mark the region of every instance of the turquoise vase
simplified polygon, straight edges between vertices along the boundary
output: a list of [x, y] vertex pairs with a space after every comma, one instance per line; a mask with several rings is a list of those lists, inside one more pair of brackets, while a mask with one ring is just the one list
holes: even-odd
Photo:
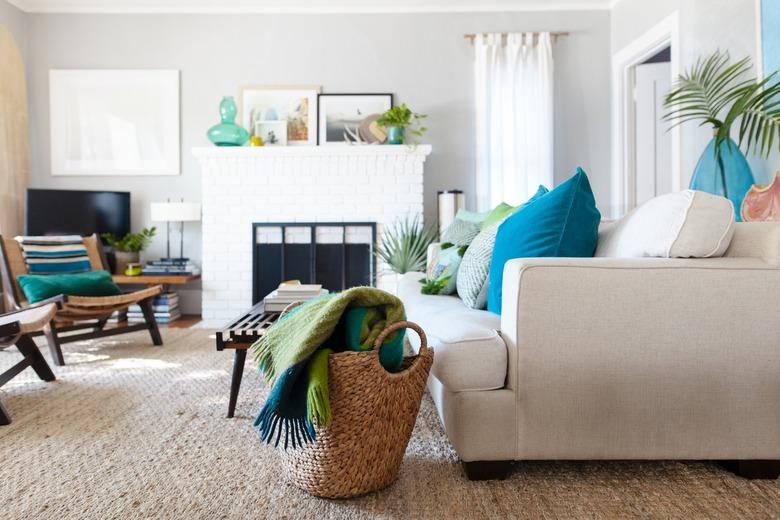
[[737, 222], [741, 220], [740, 210], [742, 202], [747, 192], [755, 182], [751, 169], [745, 157], [735, 142], [730, 138], [720, 143], [716, 152], [716, 141], [714, 137], [702, 154], [697, 164], [689, 188], [726, 197], [733, 203]]
[[234, 123], [237, 112], [237, 108], [234, 100], [232, 96], [224, 96], [220, 104], [221, 123], [213, 126], [207, 131], [207, 136], [211, 142], [218, 146], [242, 146], [249, 138], [249, 133], [242, 127]]
[[389, 126], [387, 129], [387, 143], [396, 145], [404, 143], [405, 133], [405, 128], [400, 126]]

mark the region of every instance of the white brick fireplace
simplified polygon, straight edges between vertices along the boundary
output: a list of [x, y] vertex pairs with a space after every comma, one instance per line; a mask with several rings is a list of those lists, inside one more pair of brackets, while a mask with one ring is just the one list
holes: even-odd
[[[252, 224], [282, 222], [376, 222], [378, 239], [385, 226], [407, 216], [423, 215], [423, 166], [431, 145], [405, 146], [375, 146], [194, 148], [193, 153], [202, 167], [202, 268], [203, 274], [202, 311], [205, 324], [219, 325], [250, 307], [252, 301]], [[379, 276], [379, 286], [387, 285]], [[378, 270], [381, 276], [384, 267], [380, 264]]]

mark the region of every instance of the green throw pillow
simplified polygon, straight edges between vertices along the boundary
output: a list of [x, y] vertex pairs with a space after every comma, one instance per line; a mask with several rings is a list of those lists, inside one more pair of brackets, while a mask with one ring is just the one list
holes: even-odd
[[483, 221], [480, 228], [483, 230], [498, 222], [502, 222], [507, 217], [514, 212], [518, 208], [502, 202], [491, 211]]
[[83, 273], [55, 275], [19, 275], [17, 279], [23, 292], [30, 303], [35, 303], [59, 295], [84, 296], [112, 296], [122, 294], [122, 290], [113, 282], [110, 274], [105, 271], [91, 271]]
[[421, 294], [440, 294], [447, 295], [455, 293], [456, 289], [457, 272], [467, 247], [466, 245], [459, 246], [451, 243], [443, 243], [441, 249], [428, 268], [426, 279], [420, 280], [423, 285], [421, 289]]
[[479, 212], [469, 211], [464, 209], [460, 209], [457, 213], [455, 218], [461, 220], [475, 223], [481, 225], [489, 214], [489, 211], [478, 213]]

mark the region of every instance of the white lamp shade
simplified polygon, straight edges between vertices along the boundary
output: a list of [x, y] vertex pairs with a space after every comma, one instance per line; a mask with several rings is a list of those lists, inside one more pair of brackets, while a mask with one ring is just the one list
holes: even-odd
[[161, 203], [151, 203], [151, 220], [161, 222], [176, 222], [197, 221], [201, 221], [201, 206], [199, 203], [179, 202], [165, 202]]

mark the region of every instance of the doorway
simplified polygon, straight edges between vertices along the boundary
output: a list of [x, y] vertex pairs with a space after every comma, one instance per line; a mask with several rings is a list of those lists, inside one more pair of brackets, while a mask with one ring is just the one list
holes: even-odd
[[671, 47], [666, 47], [650, 58], [634, 67], [633, 79], [634, 121], [633, 135], [634, 139], [634, 202], [637, 207], [654, 197], [673, 191], [670, 173], [672, 168], [671, 159], [671, 136], [668, 131], [669, 124], [663, 121], [664, 110], [663, 105], [665, 96], [671, 88]]
[[681, 189], [680, 162], [680, 137], [679, 127], [669, 128], [669, 124], [663, 121], [663, 99], [679, 73], [679, 13], [675, 12], [612, 56], [612, 66], [612, 153], [611, 202], [609, 213], [612, 218], [618, 218], [643, 202], [658, 195]]

